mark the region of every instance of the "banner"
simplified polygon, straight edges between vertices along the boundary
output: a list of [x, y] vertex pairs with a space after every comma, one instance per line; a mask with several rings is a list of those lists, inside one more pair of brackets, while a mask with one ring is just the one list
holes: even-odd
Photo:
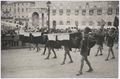
[[48, 38], [48, 40], [54, 40], [55, 42], [56, 39], [56, 35], [54, 34], [47, 34]]
[[58, 40], [69, 40], [70, 36], [69, 34], [62, 34], [57, 36], [58, 38]]

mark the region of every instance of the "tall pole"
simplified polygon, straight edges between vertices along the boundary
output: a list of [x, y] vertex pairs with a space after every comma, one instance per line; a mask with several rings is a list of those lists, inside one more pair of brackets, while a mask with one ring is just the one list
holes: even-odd
[[50, 6], [51, 2], [49, 1], [47, 2], [48, 10], [48, 33], [50, 30]]
[[42, 13], [42, 27], [44, 27], [44, 13]]
[[48, 31], [50, 31], [50, 7], [48, 7]]

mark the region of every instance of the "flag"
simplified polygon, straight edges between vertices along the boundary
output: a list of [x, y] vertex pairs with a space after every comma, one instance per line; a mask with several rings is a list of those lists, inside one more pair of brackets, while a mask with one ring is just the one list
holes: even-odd
[[116, 15], [114, 20], [113, 27], [114, 25], [117, 29], [119, 25], [119, 20], [117, 16]]

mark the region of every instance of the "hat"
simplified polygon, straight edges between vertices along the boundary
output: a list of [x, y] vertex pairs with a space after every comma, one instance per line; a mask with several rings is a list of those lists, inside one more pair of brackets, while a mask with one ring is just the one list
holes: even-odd
[[90, 31], [92, 30], [88, 27], [87, 27], [84, 29], [86, 33], [92, 32]]

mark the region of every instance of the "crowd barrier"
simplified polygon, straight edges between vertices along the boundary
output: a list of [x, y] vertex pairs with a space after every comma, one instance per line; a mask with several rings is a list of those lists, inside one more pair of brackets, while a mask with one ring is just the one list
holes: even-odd
[[5, 36], [1, 38], [1, 49], [14, 48], [25, 46], [25, 44], [23, 42], [19, 40], [19, 36], [13, 36], [15, 37], [11, 36]]

